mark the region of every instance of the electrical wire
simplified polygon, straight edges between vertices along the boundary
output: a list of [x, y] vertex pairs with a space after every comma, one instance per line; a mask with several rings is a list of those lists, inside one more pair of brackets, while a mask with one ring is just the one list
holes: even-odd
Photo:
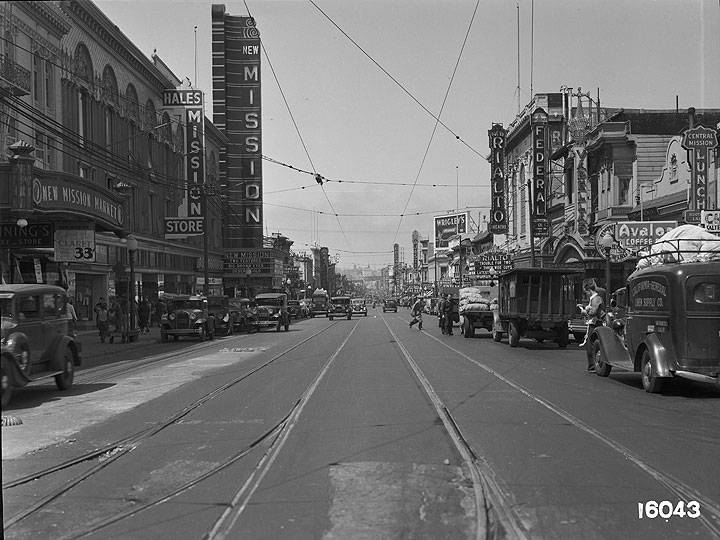
[[475, 7], [464, 38], [448, 85], [432, 131], [422, 159], [412, 188], [403, 208], [393, 239], [393, 243], [397, 242], [397, 238], [403, 218], [411, 199], [418, 181], [428, 154], [444, 109], [451, 88], [471, 29], [478, 9], [480, 0], [477, 0]]
[[[291, 119], [306, 155], [313, 171], [317, 178], [317, 172], [294, 116], [287, 100], [284, 92], [268, 54], [263, 40], [260, 38], [260, 44], [264, 55], [269, 65], [275, 81], [280, 92], [289, 115]], [[325, 189], [321, 180], [317, 182], [319, 183], [326, 200], [336, 217], [338, 225], [343, 235], [345, 241], [351, 248], [351, 244], [343, 228], [337, 212]], [[252, 17], [247, 2], [243, 0], [249, 16]]]
[[434, 119], [458, 140], [474, 153], [479, 156], [485, 159], [483, 155], [468, 143], [447, 125], [443, 122], [424, 105], [400, 82], [383, 67], [348, 34], [324, 11], [312, 0], [308, 0], [322, 15], [356, 47], [377, 67], [387, 76], [404, 92], [429, 115]]
[[[269, 203], [263, 200], [263, 204], [274, 207], [282, 208], [322, 215], [335, 215], [328, 212], [286, 205]], [[346, 217], [402, 217], [398, 214], [368, 213], [361, 214], [355, 213], [342, 213], [341, 216]], [[449, 213], [453, 211], [453, 209], [448, 210], [439, 210], [421, 211], [404, 214], [401, 216], [415, 216], [436, 214]], [[487, 206], [467, 206], [458, 210], [486, 209], [491, 207], [486, 205]]]

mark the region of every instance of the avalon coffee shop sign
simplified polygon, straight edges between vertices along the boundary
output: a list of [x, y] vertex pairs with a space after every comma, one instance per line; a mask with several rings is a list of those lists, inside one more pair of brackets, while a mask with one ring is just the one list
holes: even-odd
[[33, 207], [39, 210], [59, 212], [65, 212], [93, 219], [97, 219], [116, 227], [122, 227], [125, 222], [125, 210], [122, 202], [118, 202], [113, 195], [98, 186], [90, 184], [81, 184], [74, 179], [59, 177], [34, 177], [32, 188]]

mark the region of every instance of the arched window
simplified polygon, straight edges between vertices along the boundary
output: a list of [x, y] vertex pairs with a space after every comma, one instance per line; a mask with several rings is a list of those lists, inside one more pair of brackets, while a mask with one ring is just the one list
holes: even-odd
[[119, 102], [119, 95], [117, 81], [113, 68], [109, 65], [106, 65], [103, 71], [102, 81], [101, 98], [105, 103], [110, 104], [117, 107]]
[[126, 108], [126, 112], [128, 119], [127, 144], [128, 144], [127, 149], [132, 160], [137, 160], [138, 156], [137, 147], [137, 141], [139, 117], [139, 106], [137, 93], [134, 86], [130, 83], [127, 87], [125, 92]]
[[136, 122], [140, 121], [139, 120], [139, 107], [138, 96], [135, 88], [133, 84], [129, 83], [126, 90], [126, 104], [127, 116]]
[[152, 100], [148, 99], [145, 106], [144, 115], [143, 122], [144, 120], [144, 130], [151, 130], [159, 124], [157, 120], [157, 116], [155, 106]]
[[74, 55], [73, 66], [73, 73], [77, 79], [84, 82], [91, 86], [93, 82], [93, 67], [91, 58], [88, 49], [83, 43], [79, 43], [76, 47]]

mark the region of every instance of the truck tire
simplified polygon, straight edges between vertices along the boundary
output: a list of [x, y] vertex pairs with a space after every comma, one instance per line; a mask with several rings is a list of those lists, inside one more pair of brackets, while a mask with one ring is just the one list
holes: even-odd
[[592, 352], [592, 356], [595, 368], [596, 374], [602, 377], [606, 377], [610, 374], [612, 366], [606, 363], [603, 356], [602, 351], [599, 340], [595, 339], [591, 344]]
[[568, 327], [565, 326], [556, 328], [557, 336], [556, 341], [560, 348], [566, 348], [569, 342], [569, 332]]
[[509, 324], [508, 340], [510, 347], [517, 347], [519, 343], [520, 336], [519, 327], [515, 321], [510, 321]]
[[665, 379], [657, 376], [655, 372], [655, 369], [651, 360], [649, 351], [646, 349], [643, 353], [641, 364], [641, 374], [643, 388], [649, 393], [660, 393], [664, 385]]

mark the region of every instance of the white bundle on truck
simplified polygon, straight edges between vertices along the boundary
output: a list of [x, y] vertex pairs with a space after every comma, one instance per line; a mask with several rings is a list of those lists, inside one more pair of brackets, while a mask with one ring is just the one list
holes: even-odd
[[489, 292], [481, 287], [466, 287], [459, 290], [460, 301], [459, 302], [459, 312], [461, 313], [473, 311], [488, 311], [490, 303]]
[[720, 258], [720, 238], [701, 227], [687, 224], [674, 228], [661, 237], [647, 251], [639, 253], [642, 257], [636, 265], [636, 270], [662, 264], [669, 264], [681, 262], [701, 262]]

